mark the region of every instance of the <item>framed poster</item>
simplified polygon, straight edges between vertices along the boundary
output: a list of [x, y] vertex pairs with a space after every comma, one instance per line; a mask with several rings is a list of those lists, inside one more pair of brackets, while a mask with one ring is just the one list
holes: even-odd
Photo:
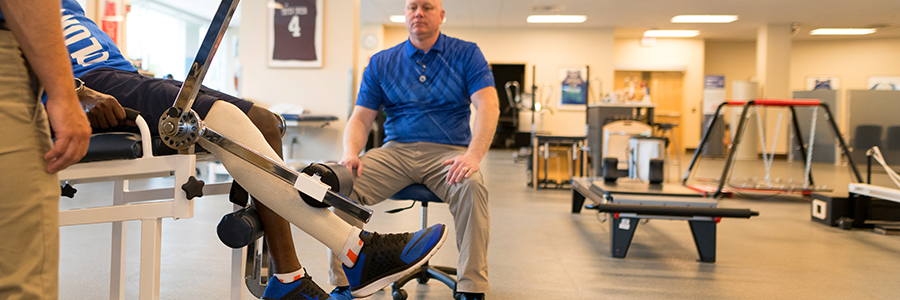
[[900, 77], [888, 76], [869, 76], [868, 79], [867, 86], [869, 90], [900, 90]]
[[725, 79], [725, 75], [706, 75], [704, 78], [704, 94], [702, 102], [702, 110], [704, 115], [711, 115], [715, 113], [719, 105], [726, 100]]
[[559, 78], [561, 85], [561, 95], [558, 107], [560, 109], [575, 110], [584, 110], [586, 107], [588, 97], [587, 80], [587, 66], [582, 66], [580, 67], [564, 67], [559, 69]]
[[323, 0], [274, 0], [267, 2], [269, 14], [267, 25], [268, 37], [267, 66], [272, 67], [297, 68], [322, 68], [322, 30]]
[[806, 83], [806, 90], [838, 90], [840, 87], [840, 78], [831, 76], [808, 76]]

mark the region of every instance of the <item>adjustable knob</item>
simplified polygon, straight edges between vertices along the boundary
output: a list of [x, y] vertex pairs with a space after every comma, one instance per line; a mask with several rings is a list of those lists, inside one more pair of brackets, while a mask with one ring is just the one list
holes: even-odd
[[203, 188], [205, 184], [202, 180], [197, 180], [194, 176], [190, 176], [187, 182], [181, 186], [182, 190], [186, 193], [186, 198], [190, 200], [194, 198], [198, 198], [203, 196]]
[[64, 196], [69, 198], [73, 198], [77, 190], [69, 184], [67, 182], [65, 185], [61, 187], [61, 196]]

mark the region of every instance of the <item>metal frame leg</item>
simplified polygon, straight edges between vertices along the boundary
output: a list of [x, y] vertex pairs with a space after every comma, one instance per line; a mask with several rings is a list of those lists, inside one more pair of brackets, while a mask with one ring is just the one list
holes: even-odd
[[624, 258], [626, 255], [632, 241], [634, 233], [641, 218], [620, 217], [622, 218], [613, 218], [612, 222], [610, 222], [611, 226], [611, 256], [615, 258]]
[[700, 258], [699, 261], [713, 263], [716, 261], [716, 221], [700, 221], [688, 220]]
[[161, 244], [161, 231], [162, 219], [157, 218], [155, 219], [141, 219], [141, 247], [140, 270], [140, 300], [155, 300], [159, 299], [160, 276]]
[[580, 213], [584, 204], [586, 198], [573, 187], [572, 190], [572, 208], [571, 212], [574, 213]]
[[[112, 228], [110, 278], [110, 299], [125, 299], [126, 248], [127, 232], [127, 228], [124, 221], [111, 222]], [[123, 180], [118, 180], [114, 182], [113, 205], [125, 205], [124, 192], [127, 188], [127, 181]]]

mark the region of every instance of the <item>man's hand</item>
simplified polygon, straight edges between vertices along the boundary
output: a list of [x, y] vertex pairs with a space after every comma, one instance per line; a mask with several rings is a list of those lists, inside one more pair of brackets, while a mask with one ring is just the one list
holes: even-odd
[[442, 163], [442, 166], [450, 166], [447, 176], [447, 183], [452, 184], [460, 182], [464, 178], [468, 178], [480, 169], [480, 164], [481, 158], [477, 158], [472, 155], [467, 154], [465, 155], [461, 155], [448, 160]]
[[77, 103], [72, 95], [72, 100], [68, 101], [60, 99], [48, 99], [46, 107], [48, 114], [50, 124], [56, 139], [53, 148], [44, 155], [44, 159], [49, 163], [46, 169], [48, 173], [55, 173], [76, 163], [86, 154], [88, 148], [91, 132], [90, 125], [85, 115], [78, 107]]
[[338, 163], [348, 168], [352, 173], [355, 168], [357, 177], [361, 176], [363, 169], [363, 165], [361, 161], [358, 156], [354, 155], [345, 155]]
[[[116, 98], [110, 95], [98, 92], [87, 87], [85, 87], [78, 95], [82, 107], [87, 113], [91, 126], [99, 128], [108, 128], [118, 126], [121, 120], [124, 120], [126, 115], [124, 109], [117, 100]], [[136, 126], [132, 122], [128, 125]]]

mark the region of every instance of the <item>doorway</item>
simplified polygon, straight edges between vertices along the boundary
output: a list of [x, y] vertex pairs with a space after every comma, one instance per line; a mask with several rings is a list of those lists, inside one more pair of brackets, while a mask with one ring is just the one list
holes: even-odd
[[681, 149], [678, 149], [679, 153], [684, 153], [684, 140], [681, 127], [684, 123], [682, 121], [683, 83], [683, 73], [675, 71], [615, 71], [613, 91], [626, 89], [627, 85], [634, 84], [635, 88], [640, 88], [643, 82], [649, 89], [651, 102], [656, 105], [654, 113], [654, 121], [658, 123], [675, 123], [680, 124], [673, 131]]

